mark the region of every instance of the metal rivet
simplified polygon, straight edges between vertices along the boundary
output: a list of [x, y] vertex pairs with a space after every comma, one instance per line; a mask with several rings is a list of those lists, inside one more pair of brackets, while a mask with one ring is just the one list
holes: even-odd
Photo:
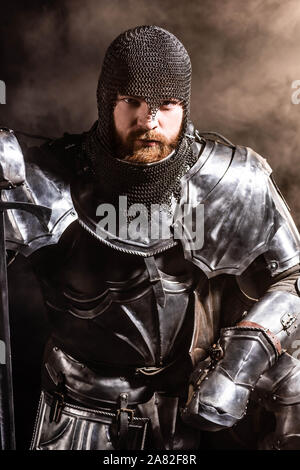
[[269, 268], [273, 271], [277, 269], [278, 267], [278, 263], [275, 261], [271, 261], [269, 264]]

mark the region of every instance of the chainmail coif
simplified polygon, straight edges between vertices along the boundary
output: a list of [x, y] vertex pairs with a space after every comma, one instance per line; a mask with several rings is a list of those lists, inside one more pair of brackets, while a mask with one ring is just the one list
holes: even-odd
[[[191, 151], [190, 146], [184, 134], [189, 121], [191, 78], [191, 65], [189, 56], [183, 45], [174, 35], [163, 29], [156, 26], [140, 26], [123, 33], [116, 38], [109, 47], [105, 56], [98, 84], [97, 95], [99, 119], [87, 135], [83, 147], [91, 162], [98, 188], [107, 198], [113, 201], [120, 195], [127, 195], [129, 205], [138, 202], [148, 206], [152, 203], [160, 203], [169, 204], [172, 196], [179, 197], [180, 186], [179, 180], [194, 163], [196, 159]], [[183, 109], [183, 118], [182, 133], [173, 156], [154, 164], [147, 165], [130, 163], [115, 158], [114, 140], [113, 112], [118, 94], [143, 97], [150, 108], [152, 115], [155, 115], [164, 100], [173, 98], [181, 101]]]

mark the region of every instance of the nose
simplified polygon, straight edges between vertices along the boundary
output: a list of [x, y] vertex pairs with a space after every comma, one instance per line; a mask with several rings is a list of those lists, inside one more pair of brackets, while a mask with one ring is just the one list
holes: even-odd
[[151, 130], [156, 128], [158, 124], [157, 117], [157, 112], [153, 112], [147, 103], [143, 103], [143, 104], [140, 108], [138, 118], [138, 125], [148, 130]]

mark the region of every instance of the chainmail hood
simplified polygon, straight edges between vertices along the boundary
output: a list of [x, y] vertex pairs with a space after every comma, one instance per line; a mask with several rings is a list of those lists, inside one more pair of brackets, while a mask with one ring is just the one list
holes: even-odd
[[112, 149], [113, 127], [112, 122], [115, 103], [118, 93], [125, 95], [138, 96], [144, 98], [150, 108], [152, 114], [155, 115], [162, 102], [166, 99], [174, 98], [181, 101], [184, 111], [183, 133], [185, 131], [190, 109], [191, 67], [189, 55], [181, 43], [174, 35], [163, 29], [156, 26], [141, 26], [122, 33], [116, 38], [109, 47], [105, 56], [98, 84], [97, 95], [99, 119], [98, 134], [101, 141], [108, 149]]
[[[130, 204], [140, 202], [145, 204], [154, 203], [169, 204], [172, 195], [179, 197], [179, 180], [195, 162], [195, 158], [190, 150], [185, 134], [189, 120], [190, 104], [191, 72], [191, 65], [189, 56], [183, 45], [174, 35], [163, 29], [156, 26], [140, 26], [123, 33], [116, 38], [109, 47], [105, 56], [98, 84], [97, 95], [99, 119], [88, 133], [84, 143], [83, 148], [89, 159], [99, 188], [111, 202], [120, 195], [126, 195]], [[144, 98], [154, 116], [164, 100], [172, 98], [180, 100], [184, 111], [183, 118], [182, 133], [173, 155], [159, 162], [148, 165], [130, 163], [115, 158], [113, 140], [113, 112], [118, 92], [125, 95], [138, 96]]]

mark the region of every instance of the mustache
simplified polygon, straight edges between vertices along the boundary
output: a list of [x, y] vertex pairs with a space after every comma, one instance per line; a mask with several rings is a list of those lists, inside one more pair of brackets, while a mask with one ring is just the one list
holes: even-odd
[[163, 144], [167, 144], [168, 140], [162, 135], [158, 132], [154, 130], [150, 130], [146, 131], [142, 130], [138, 130], [130, 133], [128, 137], [128, 141], [131, 143], [138, 139], [141, 140], [152, 140], [157, 141]]

